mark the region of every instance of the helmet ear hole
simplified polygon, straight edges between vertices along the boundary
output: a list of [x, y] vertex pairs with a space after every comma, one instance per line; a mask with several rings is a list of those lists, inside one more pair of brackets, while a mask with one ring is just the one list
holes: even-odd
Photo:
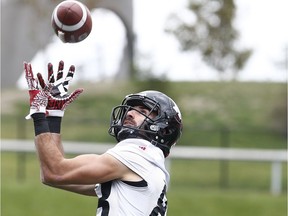
[[168, 136], [169, 135], [170, 135], [174, 133], [174, 132], [173, 128], [170, 128], [166, 130]]

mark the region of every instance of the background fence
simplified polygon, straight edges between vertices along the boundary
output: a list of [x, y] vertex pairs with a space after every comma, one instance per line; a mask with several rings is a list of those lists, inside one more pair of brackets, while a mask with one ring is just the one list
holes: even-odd
[[[282, 163], [287, 161], [287, 150], [250, 149], [224, 148], [208, 147], [196, 147], [174, 146], [166, 166], [169, 168], [172, 159], [185, 159], [190, 160], [194, 159], [207, 160], [220, 160], [222, 164], [220, 171], [220, 178], [223, 186], [227, 182], [228, 176], [227, 161], [248, 161], [267, 162], [271, 162], [271, 179], [270, 190], [273, 195], [278, 195], [281, 193], [282, 177]], [[25, 153], [31, 152], [35, 152], [35, 148], [32, 140], [1, 140], [1, 151], [8, 152], [18, 152], [19, 154], [18, 172], [17, 176], [20, 178], [25, 178], [25, 161]], [[67, 154], [83, 154], [92, 152], [98, 154], [103, 153], [114, 146], [114, 144], [104, 143], [94, 143], [72, 142], [65, 142], [64, 149]]]

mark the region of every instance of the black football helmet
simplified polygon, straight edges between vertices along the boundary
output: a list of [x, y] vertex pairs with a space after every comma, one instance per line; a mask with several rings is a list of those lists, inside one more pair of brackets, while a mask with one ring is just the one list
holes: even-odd
[[[179, 109], [175, 102], [169, 97], [161, 92], [155, 91], [145, 91], [135, 94], [131, 94], [126, 96], [122, 102], [122, 104], [113, 108], [111, 115], [111, 119], [110, 123], [109, 134], [115, 137], [117, 141], [120, 141], [129, 138], [141, 138], [145, 139], [149, 141], [154, 145], [158, 147], [162, 150], [165, 157], [169, 156], [170, 150], [172, 145], [176, 144], [176, 141], [180, 138], [182, 131], [183, 126], [182, 121], [181, 114]], [[139, 126], [136, 127], [123, 125], [126, 118], [128, 111], [132, 109], [140, 113], [145, 116], [143, 123]], [[143, 106], [149, 110], [149, 115], [145, 114], [140, 111], [132, 108], [136, 106]], [[156, 113], [156, 117], [152, 118], [148, 116], [152, 113]]]

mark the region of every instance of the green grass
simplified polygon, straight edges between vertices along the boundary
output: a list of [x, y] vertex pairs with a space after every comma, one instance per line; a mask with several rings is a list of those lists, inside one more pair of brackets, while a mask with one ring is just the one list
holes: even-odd
[[[269, 83], [206, 82], [196, 83], [191, 82], [175, 83], [123, 83], [119, 83], [84, 85], [85, 93], [67, 109], [63, 122], [62, 133], [64, 140], [99, 142], [115, 142], [107, 133], [111, 109], [120, 103], [124, 96], [132, 92], [138, 92], [148, 88], [162, 91], [172, 96], [182, 110], [184, 125], [184, 133], [177, 145], [204, 146], [221, 146], [233, 148], [256, 148], [287, 149], [287, 84]], [[168, 193], [169, 201], [169, 215], [182, 216], [198, 215], [205, 216], [287, 216], [287, 163], [282, 166], [282, 194], [278, 196], [270, 195], [271, 163], [243, 162], [231, 162], [224, 164], [218, 161], [180, 160], [173, 160], [171, 164], [171, 185]], [[40, 183], [38, 163], [34, 154], [28, 154], [2, 153], [1, 166], [1, 215], [5, 216], [26, 215], [33, 216], [70, 215], [94, 215], [97, 204], [97, 199], [78, 195], [47, 187]], [[1, 96], [1, 139], [33, 139], [34, 134], [32, 121], [27, 121], [23, 118], [28, 112], [28, 95], [13, 89], [14, 95], [5, 89]], [[220, 172], [224, 165], [227, 169], [225, 173]]]
[[[250, 162], [233, 162], [229, 163], [229, 184], [224, 188], [219, 187], [220, 163], [217, 161], [177, 160], [173, 160], [170, 167], [171, 173], [171, 182], [168, 193], [169, 208], [168, 215], [187, 216], [193, 215], [210, 216], [212, 215], [231, 216], [286, 216], [287, 190], [287, 165], [283, 165], [282, 194], [278, 196], [271, 195], [269, 191], [270, 183], [270, 164]], [[97, 198], [83, 196], [52, 188], [45, 186], [40, 183], [38, 162], [35, 154], [30, 154], [2, 153], [1, 164], [2, 178], [1, 193], [2, 197], [1, 206], [1, 215], [6, 216], [23, 215], [36, 216], [40, 215], [44, 216], [59, 215], [63, 216], [82, 215], [95, 215], [97, 203]], [[20, 167], [23, 172], [19, 172]]]
[[222, 216], [265, 216], [283, 216], [287, 215], [286, 206], [287, 199], [283, 196], [277, 197], [272, 197], [269, 194], [261, 192], [249, 192], [238, 190], [228, 191], [200, 189], [193, 189], [187, 190], [187, 188], [182, 188], [182, 190], [176, 190], [171, 189], [169, 197], [170, 206], [169, 207], [168, 215], [190, 216], [190, 215], [213, 216], [221, 215]]

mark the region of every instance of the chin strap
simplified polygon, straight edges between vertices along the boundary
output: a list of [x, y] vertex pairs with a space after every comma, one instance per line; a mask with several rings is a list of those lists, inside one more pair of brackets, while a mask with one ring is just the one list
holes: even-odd
[[140, 136], [139, 132], [136, 130], [132, 128], [125, 127], [123, 128], [117, 133], [116, 137], [117, 141], [121, 141], [126, 139], [129, 138], [142, 138], [146, 139], [146, 137], [144, 137]]
[[154, 140], [149, 141], [151, 142], [151, 144], [161, 149], [163, 153], [165, 158], [170, 154], [170, 149], [165, 145], [158, 142]]

